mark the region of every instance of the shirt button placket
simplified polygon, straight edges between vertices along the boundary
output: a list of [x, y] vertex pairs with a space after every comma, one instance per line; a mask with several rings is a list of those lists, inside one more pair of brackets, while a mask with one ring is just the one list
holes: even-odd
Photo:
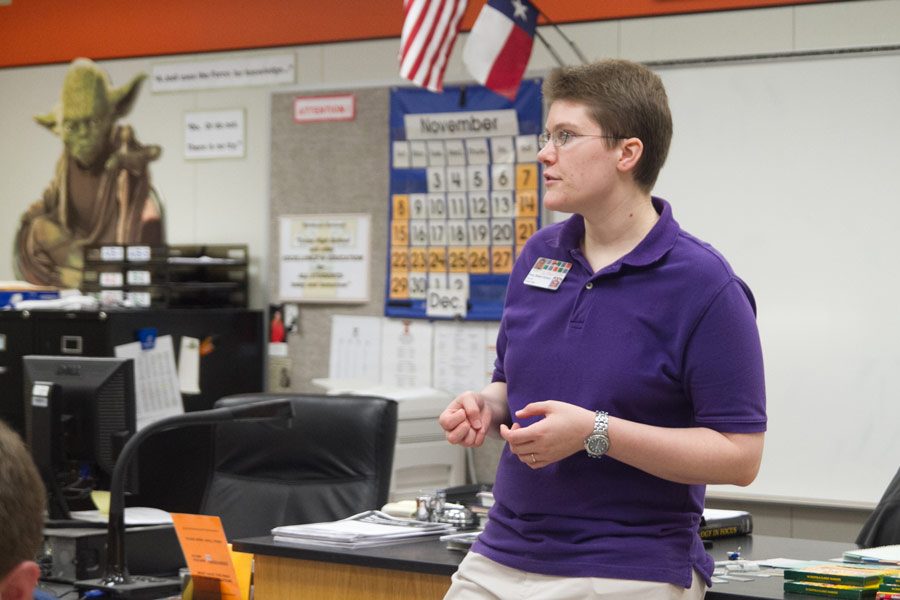
[[572, 318], [570, 319], [570, 323], [575, 324], [582, 324], [587, 313], [587, 293], [593, 289], [594, 285], [593, 281], [588, 281], [584, 286], [583, 290], [579, 294], [573, 309]]

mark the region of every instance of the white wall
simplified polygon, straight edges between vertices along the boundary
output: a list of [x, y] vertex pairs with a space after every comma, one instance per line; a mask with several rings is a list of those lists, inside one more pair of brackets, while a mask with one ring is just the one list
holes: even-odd
[[[170, 243], [248, 243], [251, 256], [251, 304], [258, 308], [268, 303], [267, 259], [269, 151], [269, 94], [286, 89], [308, 90], [405, 83], [396, 76], [398, 39], [377, 41], [314, 45], [266, 51], [106, 61], [102, 62], [114, 85], [121, 85], [138, 71], [150, 72], [154, 64], [284, 52], [296, 53], [297, 84], [280, 88], [268, 87], [153, 94], [146, 84], [129, 119], [142, 143], [161, 144], [165, 154], [151, 166], [152, 177], [165, 202]], [[892, 44], [900, 44], [900, 0], [869, 0], [861, 1], [565, 25], [564, 29], [589, 58], [614, 57], [651, 61]], [[48, 111], [56, 102], [67, 65], [0, 69], [0, 240], [0, 280], [13, 279], [12, 242], [20, 215], [30, 203], [39, 197], [50, 180], [62, 143], [31, 120], [33, 115]], [[186, 161], [181, 153], [184, 111], [242, 107], [246, 112], [247, 155], [241, 159]], [[539, 75], [555, 65], [552, 56], [536, 41], [528, 73]], [[445, 78], [448, 83], [469, 80], [460, 59], [464, 36], [459, 40]], [[546, 27], [541, 31], [565, 60], [575, 62], [574, 54], [556, 32]], [[307, 165], [309, 178], [328, 177], [327, 165]]]

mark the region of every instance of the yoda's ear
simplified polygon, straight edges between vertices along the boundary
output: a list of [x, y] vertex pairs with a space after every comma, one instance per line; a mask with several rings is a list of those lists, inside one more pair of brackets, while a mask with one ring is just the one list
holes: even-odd
[[130, 82], [120, 87], [109, 90], [109, 97], [110, 103], [113, 108], [113, 112], [116, 119], [126, 116], [131, 110], [139, 92], [142, 82], [147, 78], [146, 74], [140, 73], [133, 78]]
[[58, 121], [57, 114], [55, 111], [41, 115], [36, 115], [33, 117], [36, 122], [48, 129], [56, 135], [58, 132]]

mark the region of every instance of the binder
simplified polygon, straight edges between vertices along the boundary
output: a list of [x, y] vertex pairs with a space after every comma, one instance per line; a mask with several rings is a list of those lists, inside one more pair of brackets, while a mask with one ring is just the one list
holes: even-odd
[[700, 523], [699, 532], [701, 539], [711, 539], [748, 534], [752, 533], [752, 517], [750, 513], [745, 511], [727, 510], [705, 508]]

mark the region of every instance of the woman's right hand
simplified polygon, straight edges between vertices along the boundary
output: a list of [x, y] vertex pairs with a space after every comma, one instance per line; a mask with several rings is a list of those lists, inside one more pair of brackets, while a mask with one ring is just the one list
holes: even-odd
[[452, 444], [457, 444], [467, 447], [476, 447], [481, 446], [487, 433], [493, 424], [493, 416], [490, 408], [482, 394], [471, 391], [466, 391], [455, 398], [440, 415], [438, 420], [445, 433], [446, 439]]

